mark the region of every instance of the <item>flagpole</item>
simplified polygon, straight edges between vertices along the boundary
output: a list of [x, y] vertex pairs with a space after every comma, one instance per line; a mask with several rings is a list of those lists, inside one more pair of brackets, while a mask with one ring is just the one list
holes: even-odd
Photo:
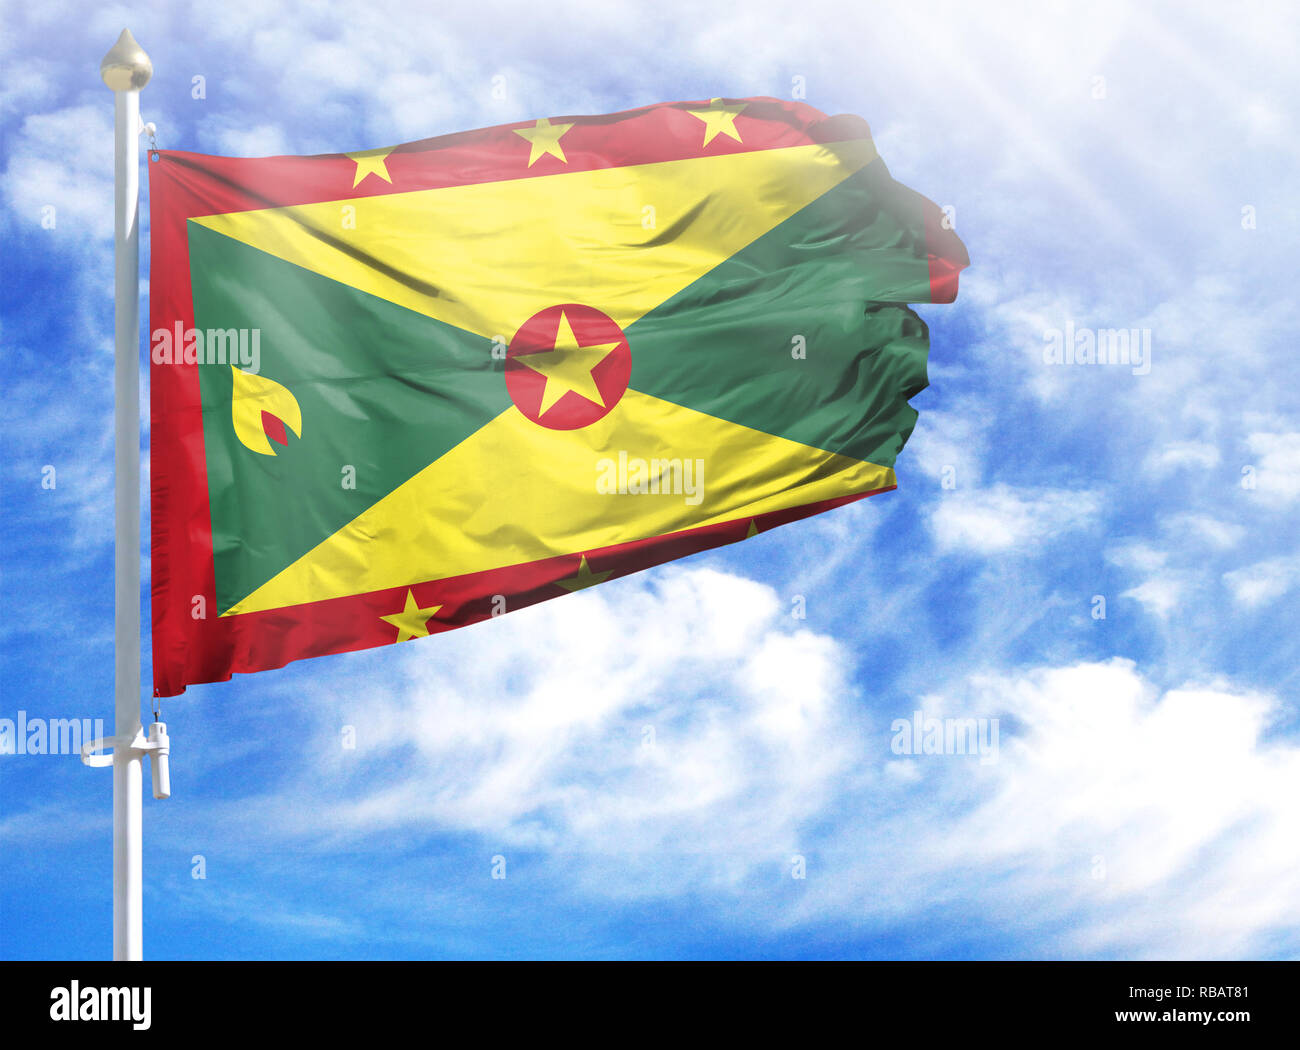
[[144, 752], [136, 746], [144, 734], [140, 716], [140, 584], [139, 273], [138, 191], [139, 187], [139, 93], [152, 76], [152, 63], [126, 28], [100, 65], [101, 78], [114, 93], [115, 109], [115, 744], [113, 751], [113, 954], [115, 960], [142, 959], [142, 762]]

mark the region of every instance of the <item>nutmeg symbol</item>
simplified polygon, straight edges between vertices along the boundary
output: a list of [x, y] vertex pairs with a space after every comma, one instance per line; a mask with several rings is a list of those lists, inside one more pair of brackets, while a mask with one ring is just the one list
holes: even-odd
[[233, 380], [232, 399], [232, 418], [236, 437], [249, 449], [262, 455], [277, 455], [272, 440], [281, 445], [287, 445], [286, 427], [301, 439], [302, 426], [301, 411], [296, 398], [285, 386], [265, 377], [244, 371], [231, 364]]

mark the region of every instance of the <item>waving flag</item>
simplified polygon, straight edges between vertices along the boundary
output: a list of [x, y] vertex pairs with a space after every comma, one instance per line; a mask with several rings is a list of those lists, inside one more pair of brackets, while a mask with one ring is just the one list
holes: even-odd
[[546, 118], [382, 149], [324, 156], [235, 159], [162, 150], [151, 164], [151, 483], [155, 694], [309, 657], [393, 643], [452, 629], [722, 544], [895, 487], [893, 465], [916, 420], [907, 400], [926, 385], [927, 329], [906, 303], [952, 301], [967, 254], [936, 205], [892, 180], [863, 121], [772, 99], [709, 100], [589, 117]]

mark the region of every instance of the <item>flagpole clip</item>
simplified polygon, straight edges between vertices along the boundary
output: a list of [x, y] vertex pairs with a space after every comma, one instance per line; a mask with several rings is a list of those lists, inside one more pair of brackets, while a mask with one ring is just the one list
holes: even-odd
[[155, 721], [148, 726], [147, 736], [142, 728], [133, 738], [116, 736], [96, 739], [85, 742], [81, 749], [81, 759], [84, 765], [98, 768], [112, 766], [114, 758], [113, 752], [120, 750], [129, 751], [141, 756], [149, 755], [154, 798], [161, 800], [170, 797], [170, 773], [169, 766], [170, 742], [165, 722]]
[[151, 122], [141, 122], [139, 130], [139, 134], [148, 135], [148, 147], [147, 152], [152, 160], [157, 160], [158, 146], [156, 138], [156, 125]]

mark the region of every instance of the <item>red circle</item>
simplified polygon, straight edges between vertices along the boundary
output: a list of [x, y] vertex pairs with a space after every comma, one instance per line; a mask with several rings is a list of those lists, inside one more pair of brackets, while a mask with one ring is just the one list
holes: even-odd
[[[515, 406], [530, 420], [550, 429], [573, 430], [588, 426], [602, 418], [617, 405], [627, 388], [631, 368], [630, 348], [621, 327], [602, 311], [586, 305], [569, 303], [549, 307], [533, 315], [516, 332], [507, 349], [505, 372], [507, 390]], [[610, 345], [612, 349], [589, 370], [602, 405], [573, 389], [568, 389], [542, 413], [541, 407], [548, 382], [557, 382], [527, 365], [529, 355], [554, 351], [563, 315], [579, 347]]]

